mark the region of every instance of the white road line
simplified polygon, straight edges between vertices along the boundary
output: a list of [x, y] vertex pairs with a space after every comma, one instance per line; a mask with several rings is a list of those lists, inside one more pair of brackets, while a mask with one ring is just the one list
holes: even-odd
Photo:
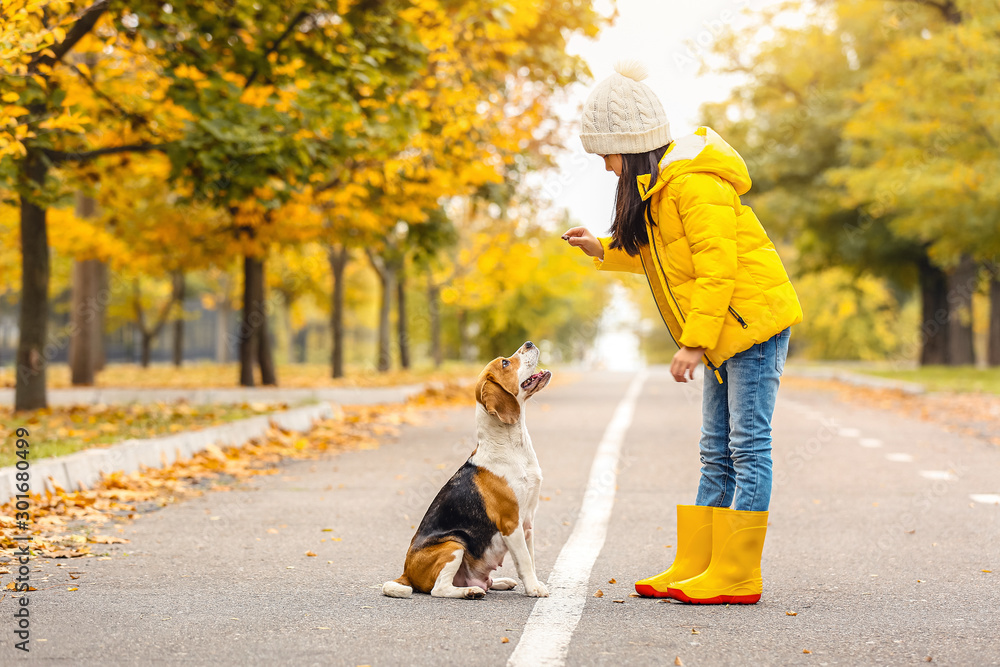
[[877, 448], [882, 446], [882, 441], [878, 439], [874, 438], [861, 438], [859, 443], [862, 447], [873, 448]]
[[596, 452], [582, 504], [572, 533], [559, 554], [547, 583], [550, 597], [537, 600], [518, 643], [508, 662], [510, 667], [558, 667], [564, 664], [572, 636], [579, 621], [588, 595], [588, 583], [593, 566], [603, 547], [615, 498], [619, 457], [624, 437], [632, 421], [636, 402], [648, 374], [644, 369], [634, 377], [608, 425]]
[[890, 461], [897, 462], [912, 462], [913, 458], [911, 455], [903, 453], [891, 453], [885, 455], [885, 458]]
[[918, 473], [923, 477], [932, 480], [939, 480], [950, 481], [958, 479], [954, 474], [949, 471], [929, 470], [923, 470]]
[[1000, 494], [971, 494], [970, 497], [973, 501], [986, 504], [1000, 505]]

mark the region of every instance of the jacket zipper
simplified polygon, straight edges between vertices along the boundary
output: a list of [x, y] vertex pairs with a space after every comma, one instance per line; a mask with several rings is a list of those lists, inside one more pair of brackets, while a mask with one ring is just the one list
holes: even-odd
[[[647, 272], [647, 268], [641, 254], [640, 255], [640, 260], [643, 265], [644, 273], [646, 273], [647, 281], [648, 284], [655, 303], [656, 299], [654, 290], [650, 281], [652, 280]], [[674, 337], [672, 332], [662, 313], [661, 313], [661, 318], [672, 340], [679, 349], [680, 346], [679, 342]]]
[[731, 314], [735, 317], [742, 327], [743, 329], [747, 329], [748, 325], [745, 321], [733, 307], [729, 305], [728, 309]]
[[[706, 352], [703, 356], [707, 364], [712, 370], [719, 383], [722, 384], [723, 382], [719, 369], [711, 360]], [[686, 322], [686, 318], [669, 285], [669, 281], [664, 281], [667, 287], [667, 291], [673, 301], [682, 320], [682, 322]], [[655, 243], [652, 239], [650, 233], [650, 245], [653, 249], [656, 258], [656, 262], [660, 264], [661, 270], [663, 266], [662, 262], [659, 257]], [[671, 337], [679, 348], [679, 343], [673, 336], [672, 332], [670, 332]], [[661, 312], [661, 317], [666, 325], [665, 320]], [[650, 279], [647, 273], [647, 280], [651, 280]], [[745, 323], [743, 328], [746, 328]], [[668, 330], [669, 331], [669, 326], [667, 326]], [[651, 284], [650, 288], [652, 292]], [[655, 293], [654, 300], [655, 302]]]
[[[665, 280], [667, 291], [673, 301], [682, 320], [682, 322], [686, 322], [686, 319], [681, 308], [672, 291], [668, 280]], [[656, 257], [656, 261], [663, 270], [663, 263], [658, 254], [658, 250], [651, 238], [650, 244]]]

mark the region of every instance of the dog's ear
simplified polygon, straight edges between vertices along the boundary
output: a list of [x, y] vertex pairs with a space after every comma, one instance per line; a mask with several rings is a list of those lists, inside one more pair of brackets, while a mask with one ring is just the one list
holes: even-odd
[[504, 423], [510, 425], [516, 424], [520, 417], [520, 406], [515, 396], [513, 395], [489, 374], [479, 384], [477, 398], [487, 411], [498, 418]]

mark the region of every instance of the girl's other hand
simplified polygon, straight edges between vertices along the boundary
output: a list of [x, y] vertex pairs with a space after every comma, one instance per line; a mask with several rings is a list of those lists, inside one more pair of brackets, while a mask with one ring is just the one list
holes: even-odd
[[696, 348], [682, 347], [674, 356], [671, 364], [670, 371], [676, 382], [687, 382], [689, 378], [694, 381], [694, 369], [701, 363], [705, 350], [704, 348]]
[[574, 227], [565, 232], [562, 236], [571, 246], [578, 247], [587, 255], [591, 257], [596, 257], [602, 260], [604, 259], [604, 248], [598, 239], [585, 227]]

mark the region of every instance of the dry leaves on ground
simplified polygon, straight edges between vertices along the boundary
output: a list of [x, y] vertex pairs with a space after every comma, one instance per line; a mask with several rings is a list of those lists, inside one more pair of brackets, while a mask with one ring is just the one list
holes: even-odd
[[948, 430], [970, 436], [983, 438], [1000, 446], [1000, 395], [981, 393], [949, 393], [909, 394], [898, 390], [862, 387], [838, 381], [795, 377], [782, 378], [782, 383], [797, 389], [828, 391], [835, 391], [842, 401], [867, 407], [893, 411], [911, 417], [944, 425]]
[[[443, 388], [420, 394], [404, 404], [343, 407], [332, 418], [318, 421], [308, 433], [287, 431], [273, 425], [263, 438], [252, 440], [242, 447], [221, 448], [213, 445], [192, 457], [162, 469], [145, 468], [129, 474], [119, 472], [104, 476], [91, 490], [71, 491], [57, 488], [55, 493], [31, 494], [31, 551], [36, 557], [51, 558], [91, 557], [107, 550], [103, 545], [127, 543], [127, 539], [99, 533], [150, 511], [211, 490], [226, 490], [259, 476], [277, 474], [283, 461], [314, 458], [347, 450], [377, 448], [380, 437], [397, 436], [401, 425], [419, 423], [421, 410], [464, 404], [474, 392], [471, 386], [447, 385]], [[7, 562], [23, 541], [15, 540], [25, 532], [17, 528], [13, 503], [0, 504], [0, 564]], [[95, 554], [94, 545], [102, 545]]]

